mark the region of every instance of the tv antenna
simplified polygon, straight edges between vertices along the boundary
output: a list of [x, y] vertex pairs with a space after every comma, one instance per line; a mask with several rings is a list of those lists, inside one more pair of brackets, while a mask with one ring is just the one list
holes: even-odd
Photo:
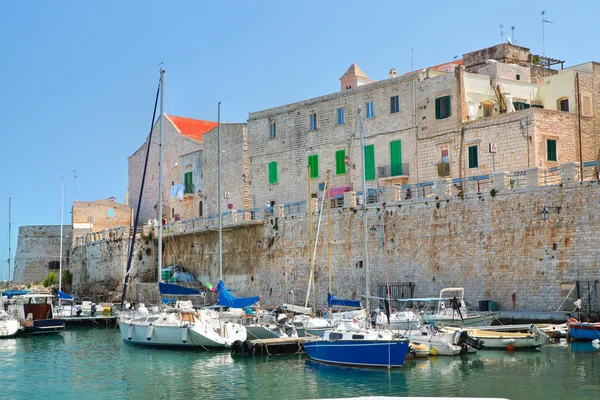
[[503, 43], [504, 41], [503, 30], [503, 26], [504, 25], [500, 24], [500, 28], [501, 42], [499, 43]]
[[542, 54], [545, 58], [545, 24], [554, 22], [547, 20], [545, 11], [542, 11], [541, 16], [542, 14]]
[[515, 44], [518, 42], [516, 41], [514, 32], [515, 30], [515, 26], [511, 26], [511, 31], [512, 43]]

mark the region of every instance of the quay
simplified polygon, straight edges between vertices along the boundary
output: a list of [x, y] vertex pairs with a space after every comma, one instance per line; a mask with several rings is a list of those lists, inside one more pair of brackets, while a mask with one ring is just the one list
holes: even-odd
[[231, 350], [232, 354], [241, 355], [274, 355], [293, 354], [305, 352], [303, 346], [306, 341], [311, 339], [304, 337], [290, 337], [286, 338], [280, 338], [258, 339], [234, 342]]
[[64, 318], [65, 325], [69, 326], [92, 325], [98, 325], [102, 323], [105, 325], [115, 325], [117, 318], [115, 315], [101, 315], [97, 316], [69, 316]]

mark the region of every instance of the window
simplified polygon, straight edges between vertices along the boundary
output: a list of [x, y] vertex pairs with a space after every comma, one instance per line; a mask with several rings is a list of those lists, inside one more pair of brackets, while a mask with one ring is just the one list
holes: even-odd
[[58, 261], [52, 261], [48, 263], [48, 269], [51, 270], [59, 270], [60, 268], [60, 262]]
[[271, 122], [270, 125], [270, 131], [269, 138], [272, 139], [276, 138], [276, 124], [275, 122]]
[[345, 115], [344, 108], [338, 108], [337, 111], [337, 124], [340, 125], [344, 124], [345, 122]]
[[312, 131], [317, 130], [317, 115], [316, 113], [312, 113], [311, 115], [310, 113], [310, 130]]
[[558, 109], [561, 111], [569, 112], [569, 105], [568, 98], [563, 98], [558, 100]]
[[203, 203], [201, 200], [199, 203], [199, 216], [202, 217], [203, 215]]
[[436, 119], [444, 119], [449, 117], [450, 115], [450, 96], [444, 96], [442, 97], [436, 98], [435, 102], [436, 114]]
[[390, 149], [391, 171], [391, 176], [398, 176], [402, 175], [402, 153], [401, 140], [390, 141]]
[[184, 175], [184, 189], [185, 193], [193, 193], [193, 186], [192, 173], [191, 171], [189, 172], [185, 172]]
[[346, 163], [345, 161], [346, 153], [344, 149], [340, 150], [336, 150], [336, 175], [342, 175], [346, 174]]
[[366, 118], [369, 119], [374, 118], [374, 104], [372, 101], [366, 103]]
[[107, 218], [111, 219], [115, 218], [115, 209], [113, 208], [111, 208], [107, 210]]
[[530, 104], [522, 102], [513, 102], [514, 109], [517, 110], [521, 110], [530, 108], [531, 106]]
[[485, 102], [483, 103], [484, 117], [489, 117], [493, 115], [494, 107], [494, 106], [492, 102]]
[[374, 149], [374, 145], [372, 144], [364, 147], [364, 160], [365, 164], [364, 169], [365, 180], [375, 180], [375, 166]]
[[516, 80], [519, 81], [521, 77], [520, 76], [519, 74], [516, 74]]
[[276, 161], [274, 161], [268, 163], [268, 174], [269, 184], [277, 184], [278, 182], [278, 166]]
[[390, 99], [390, 113], [398, 113], [399, 111], [399, 96], [392, 96]]
[[556, 162], [557, 160], [557, 146], [556, 148], [557, 141], [554, 139], [547, 139], [547, 161], [552, 161]]
[[469, 168], [478, 168], [478, 145], [468, 146], [468, 158]]
[[352, 337], [352, 339], [359, 340], [364, 339], [365, 336], [360, 334], [353, 334]]
[[318, 168], [319, 168], [318, 163], [318, 155], [312, 155], [308, 156], [308, 164], [310, 168], [310, 178], [317, 178], [319, 177], [319, 173]]

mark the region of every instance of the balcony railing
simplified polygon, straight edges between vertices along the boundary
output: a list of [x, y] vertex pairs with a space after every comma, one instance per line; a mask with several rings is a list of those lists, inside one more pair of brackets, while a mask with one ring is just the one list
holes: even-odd
[[385, 178], [405, 176], [409, 175], [409, 163], [404, 163], [400, 164], [395, 164], [383, 166], [377, 166], [377, 178]]

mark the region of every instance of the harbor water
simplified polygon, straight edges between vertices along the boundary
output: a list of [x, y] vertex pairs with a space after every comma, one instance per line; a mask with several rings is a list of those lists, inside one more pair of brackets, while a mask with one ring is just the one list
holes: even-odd
[[232, 357], [229, 352], [217, 351], [209, 352], [145, 348], [124, 343], [115, 327], [90, 328], [68, 328], [63, 334], [43, 337], [22, 337], [0, 340], [0, 390], [2, 399], [106, 399], [203, 399], [210, 398], [239, 399], [300, 399], [368, 396], [438, 396], [461, 397], [501, 397], [515, 400], [554, 399], [600, 399], [600, 350], [587, 343], [549, 345], [536, 352], [483, 351], [473, 355], [408, 361], [398, 370], [361, 369], [333, 366], [312, 362], [306, 355], [278, 356]]

